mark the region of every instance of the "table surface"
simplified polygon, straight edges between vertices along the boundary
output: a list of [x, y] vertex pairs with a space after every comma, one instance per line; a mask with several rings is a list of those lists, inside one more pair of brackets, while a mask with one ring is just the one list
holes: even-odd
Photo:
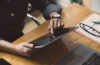
[[[39, 51], [34, 52], [33, 56], [29, 58], [18, 56], [12, 54], [0, 52], [0, 58], [3, 58], [9, 62], [13, 65], [53, 65], [57, 62], [69, 52], [67, 51], [69, 51], [76, 46], [76, 45], [81, 43], [89, 47], [94, 49], [95, 50], [100, 51], [100, 45], [97, 43], [75, 32], [73, 32], [69, 33], [70, 34], [64, 36], [64, 37], [50, 45], [49, 45], [44, 48], [37, 50]], [[75, 3], [73, 4], [67, 8], [66, 8], [62, 11], [63, 13], [63, 20], [65, 25], [65, 29], [67, 27], [71, 27], [75, 26], [81, 22], [83, 20], [89, 16], [94, 13], [94, 12]], [[15, 44], [17, 44], [21, 42], [32, 42], [32, 41], [37, 39], [42, 36], [50, 32], [47, 31], [47, 27], [49, 23], [50, 22], [47, 22], [45, 23], [33, 30], [29, 33], [28, 33], [20, 38], [13, 42]]]

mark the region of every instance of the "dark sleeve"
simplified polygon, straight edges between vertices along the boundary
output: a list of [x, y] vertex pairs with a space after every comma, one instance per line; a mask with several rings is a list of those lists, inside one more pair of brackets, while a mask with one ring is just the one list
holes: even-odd
[[34, 0], [33, 7], [35, 6], [36, 7], [43, 12], [44, 17], [47, 19], [49, 19], [49, 14], [52, 12], [56, 12], [61, 13], [61, 7], [58, 5], [54, 3], [48, 2], [48, 0]]
[[0, 40], [4, 40], [1, 38], [0, 36]]

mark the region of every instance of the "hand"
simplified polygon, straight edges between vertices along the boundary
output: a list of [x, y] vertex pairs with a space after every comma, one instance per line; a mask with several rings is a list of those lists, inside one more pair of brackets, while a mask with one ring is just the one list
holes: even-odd
[[61, 15], [57, 12], [51, 12], [49, 16], [50, 18], [50, 23], [48, 27], [48, 31], [50, 31], [52, 35], [53, 38], [55, 38], [56, 31], [60, 31], [63, 27], [64, 26], [64, 22], [62, 21], [61, 17], [56, 18], [58, 17], [52, 17], [55, 15]]
[[[61, 18], [54, 18], [50, 20], [50, 23], [48, 27], [48, 31], [50, 31], [53, 36], [55, 34], [55, 30], [58, 29], [60, 31], [60, 29], [62, 29], [64, 25], [63, 21], [61, 20]], [[54, 36], [53, 37], [54, 37]]]
[[31, 52], [33, 51], [34, 45], [32, 44], [26, 43], [25, 42], [15, 45], [15, 53], [23, 56], [31, 56]]

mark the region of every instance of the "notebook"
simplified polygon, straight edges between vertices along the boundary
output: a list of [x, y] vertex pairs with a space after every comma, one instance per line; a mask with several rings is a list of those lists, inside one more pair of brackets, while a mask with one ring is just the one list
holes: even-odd
[[93, 14], [91, 15], [80, 23], [80, 24], [77, 25], [77, 27], [80, 27], [76, 30], [75, 31], [77, 32], [84, 36], [85, 36], [90, 39], [98, 43], [100, 43], [100, 15], [97, 14]]

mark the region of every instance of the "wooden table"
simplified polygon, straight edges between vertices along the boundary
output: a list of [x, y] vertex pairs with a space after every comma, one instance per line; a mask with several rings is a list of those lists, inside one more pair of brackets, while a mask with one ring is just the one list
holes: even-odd
[[[55, 42], [50, 45], [35, 52], [31, 58], [29, 58], [18, 56], [12, 54], [6, 53], [0, 53], [0, 58], [3, 58], [9, 62], [13, 65], [53, 65], [57, 62], [69, 52], [67, 51], [69, 51], [76, 45], [80, 43], [81, 43], [98, 51], [100, 51], [100, 45], [91, 40], [87, 38], [82, 36], [79, 34], [75, 32], [71, 32], [70, 34], [66, 35], [61, 39]], [[63, 10], [63, 18], [65, 25], [65, 27], [71, 27], [75, 26], [81, 22], [83, 20], [95, 12], [90, 11], [90, 10], [79, 5], [74, 3], [75, 4], [73, 4], [67, 8]], [[14, 42], [12, 43], [17, 44], [21, 42], [30, 42], [48, 33], [47, 28], [47, 27], [49, 23], [50, 22], [47, 22], [43, 24], [34, 30], [29, 33], [28, 33], [20, 38]]]
[[[72, 27], [75, 26], [80, 23], [83, 20], [95, 12], [94, 12], [88, 9], [83, 7], [76, 4], [71, 5], [70, 7], [63, 10], [64, 16], [63, 16], [64, 17], [63, 19], [65, 23], [65, 27]], [[75, 45], [81, 43], [91, 48], [93, 48], [94, 50], [96, 50], [100, 52], [100, 44], [97, 43], [75, 32], [72, 32], [69, 35], [72, 38], [73, 42]], [[71, 21], [69, 22], [69, 21]], [[70, 22], [72, 22], [70, 23]]]

